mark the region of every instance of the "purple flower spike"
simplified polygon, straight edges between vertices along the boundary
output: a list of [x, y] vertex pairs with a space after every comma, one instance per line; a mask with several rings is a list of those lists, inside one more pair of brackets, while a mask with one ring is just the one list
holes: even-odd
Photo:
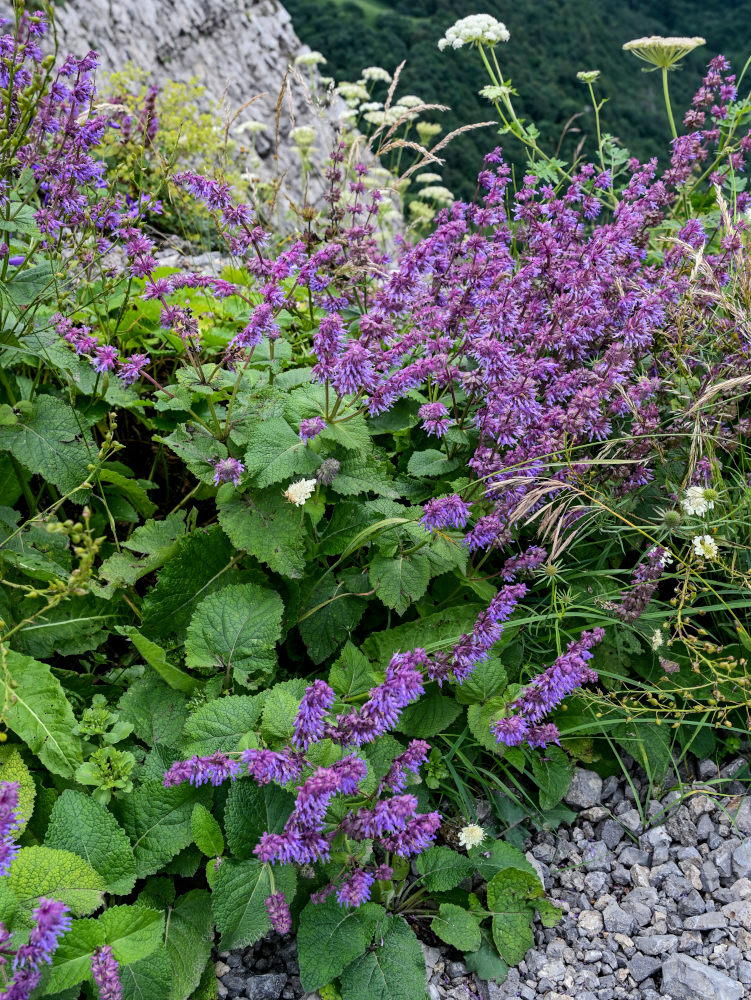
[[120, 370], [119, 376], [124, 385], [128, 386], [133, 384], [140, 378], [143, 368], [147, 366], [150, 362], [150, 357], [145, 354], [133, 354], [124, 360], [119, 361]]
[[433, 530], [452, 527], [457, 529], [465, 527], [468, 520], [471, 505], [464, 502], [457, 494], [431, 500], [423, 507], [424, 515], [421, 519], [421, 523], [429, 530]]
[[91, 970], [94, 981], [98, 989], [100, 1000], [122, 1000], [122, 987], [119, 976], [119, 967], [110, 946], [103, 946], [95, 950], [91, 960]]
[[164, 775], [163, 780], [164, 787], [171, 787], [188, 781], [196, 787], [208, 783], [217, 786], [229, 779], [234, 781], [242, 769], [238, 761], [217, 750], [214, 754], [205, 757], [195, 756], [188, 760], [175, 762]]
[[20, 787], [17, 782], [1, 782], [0, 787], [0, 876], [8, 875], [11, 864], [18, 852], [18, 848], [13, 838], [18, 825], [17, 807]]
[[295, 721], [293, 743], [298, 747], [306, 750], [312, 742], [317, 742], [323, 737], [324, 727], [324, 720], [335, 700], [335, 694], [332, 688], [322, 680], [316, 680], [312, 685], [308, 687], [303, 698]]
[[92, 361], [92, 365], [96, 371], [101, 373], [110, 371], [114, 369], [118, 358], [118, 353], [116, 348], [111, 345], [99, 345], [94, 348], [94, 357]]
[[231, 483], [236, 487], [238, 486], [245, 468], [242, 462], [229, 456], [228, 458], [214, 460], [214, 484], [218, 486], [223, 483]]
[[283, 893], [279, 892], [273, 894], [265, 900], [265, 906], [274, 930], [283, 935], [288, 933], [291, 929], [292, 924], [290, 911]]
[[337, 895], [338, 902], [344, 907], [356, 907], [370, 899], [371, 888], [375, 880], [373, 875], [361, 869], [355, 869], [342, 885]]

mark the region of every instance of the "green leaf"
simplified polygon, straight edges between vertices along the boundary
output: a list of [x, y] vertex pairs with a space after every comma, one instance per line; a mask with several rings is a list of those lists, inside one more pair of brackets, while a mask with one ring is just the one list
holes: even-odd
[[398, 724], [398, 730], [413, 738], [427, 738], [444, 731], [450, 726], [461, 712], [461, 708], [453, 698], [442, 695], [436, 685], [431, 685], [425, 695], [412, 704], [407, 706], [401, 715]]
[[367, 606], [366, 600], [358, 596], [358, 592], [370, 589], [366, 579], [358, 570], [344, 575], [337, 581], [331, 574], [314, 589], [307, 601], [299, 622], [299, 631], [313, 661], [318, 664], [329, 658], [357, 626]]
[[71, 706], [59, 681], [54, 677], [46, 664], [10, 650], [7, 655], [7, 668], [14, 685], [5, 713], [5, 723], [31, 750], [48, 770], [63, 777], [70, 778], [82, 761], [81, 742], [70, 732], [76, 723]]
[[[340, 907], [335, 895], [330, 895], [323, 903], [317, 904], [308, 903], [301, 913], [298, 935], [298, 953], [300, 965], [300, 978], [303, 989], [309, 992], [319, 989], [344, 972], [348, 965], [360, 957], [371, 942], [376, 925], [384, 915], [384, 908], [372, 903], [366, 903], [354, 910]], [[417, 1000], [418, 994], [409, 1000]], [[422, 969], [424, 978], [424, 959]]]
[[465, 963], [467, 970], [475, 973], [479, 979], [486, 982], [493, 981], [500, 984], [505, 980], [508, 972], [508, 966], [498, 954], [492, 943], [486, 939], [483, 933], [481, 948], [473, 953], [465, 955]]
[[109, 811], [88, 795], [69, 789], [63, 792], [53, 806], [45, 838], [45, 845], [50, 848], [67, 850], [86, 860], [103, 878], [108, 891], [114, 894], [125, 895], [131, 891], [136, 881], [136, 866], [130, 842], [126, 834]]
[[341, 422], [330, 423], [321, 434], [322, 439], [342, 447], [346, 450], [361, 453], [367, 451], [370, 445], [370, 435], [366, 419], [361, 415], [354, 415]]
[[332, 484], [332, 489], [341, 495], [355, 495], [370, 492], [393, 499], [398, 499], [400, 494], [394, 486], [390, 476], [387, 464], [379, 461], [373, 453], [356, 452], [348, 455], [340, 462], [340, 469]]
[[[219, 946], [222, 950], [245, 947], [265, 936], [272, 927], [265, 905], [265, 899], [271, 895], [271, 866], [256, 859], [237, 861], [225, 859], [217, 870], [212, 889], [211, 900], [214, 921], [221, 935]], [[275, 891], [284, 893], [288, 901], [294, 897], [296, 884], [296, 874], [292, 865], [274, 866], [273, 872]]]
[[467, 705], [486, 702], [502, 693], [507, 685], [507, 675], [499, 659], [495, 656], [490, 656], [487, 660], [476, 665], [467, 679], [462, 684], [453, 686], [454, 695], [459, 704]]
[[51, 483], [63, 494], [76, 490], [92, 475], [86, 466], [96, 460], [97, 451], [90, 439], [85, 421], [70, 405], [52, 396], [40, 394], [36, 396], [29, 413], [20, 414], [17, 424], [0, 426], [0, 450], [7, 450], [27, 469]]
[[220, 488], [217, 498], [219, 521], [235, 547], [249, 553], [274, 571], [293, 579], [301, 578], [305, 567], [304, 548], [304, 511], [285, 500], [278, 487], [246, 494], [240, 494], [230, 488]]
[[182, 670], [169, 662], [166, 652], [161, 646], [145, 637], [133, 626], [119, 627], [116, 631], [130, 639], [147, 664], [152, 667], [171, 688], [189, 695], [195, 690], [198, 681]]
[[207, 529], [198, 529], [179, 539], [177, 554], [161, 570], [156, 584], [144, 599], [142, 630], [151, 637], [161, 637], [184, 631], [197, 605], [209, 594], [233, 581], [229, 572], [234, 565], [235, 557], [229, 541], [218, 525]]
[[204, 787], [195, 789], [187, 783], [166, 789], [160, 781], [151, 780], [139, 785], [129, 796], [113, 802], [113, 811], [130, 839], [136, 861], [137, 877], [142, 878], [156, 872], [193, 841], [191, 823], [193, 808], [196, 802], [206, 803], [210, 797], [210, 791]]
[[203, 705], [189, 717], [185, 725], [183, 735], [183, 745], [188, 755], [207, 756], [217, 751], [230, 752], [238, 750], [240, 741], [253, 729], [261, 714], [263, 700], [261, 696], [241, 696], [235, 695], [222, 697]]
[[133, 964], [145, 958], [153, 952], [163, 937], [165, 926], [165, 917], [162, 912], [137, 904], [111, 906], [104, 911], [99, 920], [104, 929], [105, 943], [112, 948], [115, 959], [122, 965]]
[[484, 703], [475, 703], [468, 706], [467, 711], [467, 723], [472, 735], [482, 747], [491, 752], [498, 754], [502, 748], [491, 731], [490, 726], [506, 708], [506, 700], [502, 697], [495, 697]]
[[228, 793], [224, 816], [224, 823], [228, 846], [232, 854], [239, 859], [249, 859], [254, 857], [253, 851], [264, 832], [277, 833], [281, 832], [294, 806], [294, 797], [288, 792], [274, 784], [259, 786], [252, 780], [240, 780], [233, 783]]
[[73, 920], [71, 928], [63, 937], [53, 955], [50, 973], [45, 982], [45, 995], [57, 994], [91, 978], [90, 968], [93, 951], [105, 944], [103, 928], [99, 920], [85, 918]]
[[426, 1000], [426, 975], [425, 960], [419, 942], [402, 917], [387, 916], [379, 924], [376, 930], [376, 948], [360, 955], [341, 973], [342, 1000]]
[[186, 648], [186, 664], [191, 667], [212, 667], [223, 670], [232, 669], [236, 679], [251, 688], [267, 685], [272, 679], [277, 663], [275, 645], [281, 635], [281, 621], [284, 608], [281, 597], [274, 591], [249, 583], [226, 587], [204, 599], [195, 611], [187, 631]]
[[276, 684], [266, 696], [263, 709], [261, 730], [265, 740], [289, 743], [294, 735], [294, 722], [304, 693], [307, 687], [306, 681], [301, 678], [293, 678], [287, 681]]
[[18, 630], [14, 642], [19, 652], [42, 659], [56, 655], [65, 656], [77, 655], [95, 649], [106, 641], [116, 616], [114, 609], [103, 601], [97, 600], [90, 595], [80, 595], [68, 599], [58, 605], [45, 611]]
[[210, 858], [221, 856], [224, 851], [224, 841], [220, 825], [207, 808], [199, 803], [195, 805], [191, 819], [191, 827], [194, 841], [196, 845], [203, 854]]
[[7, 884], [21, 906], [29, 914], [40, 896], [50, 897], [61, 901], [68, 905], [75, 916], [85, 915], [94, 911], [101, 905], [106, 883], [100, 874], [90, 865], [76, 854], [66, 850], [58, 850], [43, 846], [35, 846], [21, 849], [12, 864]]
[[153, 435], [153, 440], [164, 444], [184, 461], [190, 472], [203, 483], [213, 486], [214, 478], [213, 461], [227, 457], [227, 448], [202, 428], [191, 423], [178, 425], [172, 433], [164, 437]]
[[462, 907], [449, 903], [440, 903], [438, 914], [433, 919], [430, 926], [434, 933], [443, 941], [462, 951], [473, 952], [480, 948], [482, 940], [479, 926], [475, 917]]
[[421, 882], [430, 892], [454, 889], [465, 878], [473, 874], [476, 865], [467, 857], [460, 854], [445, 846], [436, 846], [429, 849], [417, 857], [416, 861], [417, 871], [421, 877]]
[[492, 924], [493, 939], [500, 954], [509, 965], [516, 965], [521, 961], [528, 950], [534, 946], [532, 923], [534, 916], [534, 907], [531, 901], [541, 896], [543, 891], [537, 875], [533, 875], [515, 868], [510, 868], [497, 873], [488, 884], [487, 891], [488, 909], [494, 913]]
[[45, 262], [33, 265], [15, 273], [11, 281], [6, 281], [2, 283], [4, 291], [16, 305], [24, 306], [29, 305], [49, 288], [53, 280], [53, 270], [50, 260]]
[[429, 563], [426, 554], [420, 550], [409, 555], [401, 552], [394, 558], [389, 558], [379, 555], [373, 558], [370, 565], [369, 578], [378, 598], [388, 607], [393, 609], [400, 616], [416, 601], [425, 594], [431, 575]]
[[29, 770], [17, 749], [11, 746], [0, 746], [0, 782], [15, 782], [19, 785], [18, 804], [16, 811], [17, 826], [15, 833], [16, 839], [25, 830], [33, 812], [36, 795], [36, 786]]
[[135, 963], [122, 966], [120, 970], [120, 978], [122, 985], [122, 1000], [163, 1000], [170, 995], [170, 991], [172, 987], [172, 969], [165, 947], [161, 945], [147, 957]]
[[408, 462], [407, 469], [410, 474], [419, 477], [439, 477], [456, 469], [460, 463], [458, 458], [448, 459], [444, 453], [435, 449], [428, 449], [423, 451], [413, 452]]
[[[211, 956], [213, 940], [213, 927], [209, 892], [195, 889], [180, 897], [170, 911], [167, 930], [166, 947], [172, 970], [172, 987], [168, 1000], [185, 1000], [198, 988], [204, 971]], [[215, 978], [213, 963], [209, 968]]]
[[568, 789], [572, 776], [572, 765], [566, 753], [556, 745], [545, 748], [544, 754], [532, 756], [532, 771], [540, 793], [540, 806], [543, 811], [548, 811], [560, 802]]
[[153, 671], [148, 671], [144, 676], [129, 686], [118, 702], [118, 708], [124, 721], [131, 723], [137, 736], [150, 747], [160, 743], [169, 746], [177, 745], [188, 714], [187, 703], [185, 695], [168, 687]]
[[168, 514], [166, 518], [159, 520], [150, 519], [135, 529], [127, 540], [122, 543], [123, 547], [133, 552], [161, 558], [163, 562], [177, 550], [176, 542], [186, 532], [185, 519], [185, 510]]
[[498, 872], [510, 868], [514, 868], [536, 877], [537, 871], [521, 851], [511, 845], [499, 840], [490, 843], [486, 842], [470, 850], [470, 857], [478, 872], [486, 881], [490, 881]]
[[[148, 497], [146, 489], [132, 477], [128, 477], [117, 471], [105, 466], [99, 472], [98, 477], [101, 483], [107, 483], [125, 495], [136, 511], [144, 517], [149, 517], [156, 511], [156, 506]], [[110, 490], [105, 490], [106, 495], [110, 496]]]
[[340, 699], [349, 699], [368, 692], [377, 682], [376, 676], [372, 669], [369, 661], [360, 650], [348, 640], [339, 657], [330, 668], [328, 682]]
[[362, 644], [363, 651], [374, 661], [386, 666], [394, 652], [420, 647], [425, 648], [428, 653], [455, 645], [463, 633], [471, 631], [478, 615], [484, 608], [478, 604], [460, 604], [446, 611], [429, 615], [411, 622], [383, 631], [371, 634]]
[[308, 476], [316, 469], [320, 461], [316, 455], [290, 426], [284, 418], [272, 417], [257, 424], [250, 439], [250, 443], [245, 455], [246, 470], [257, 486], [262, 488], [303, 475]]

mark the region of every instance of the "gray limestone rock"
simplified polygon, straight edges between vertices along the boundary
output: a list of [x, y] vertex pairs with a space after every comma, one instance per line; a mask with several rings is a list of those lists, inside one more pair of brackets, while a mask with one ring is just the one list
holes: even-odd
[[637, 952], [628, 964], [629, 972], [635, 981], [639, 983], [651, 976], [661, 967], [662, 961], [658, 958], [649, 957]]
[[567, 804], [576, 808], [583, 809], [590, 808], [600, 803], [603, 785], [603, 780], [595, 772], [580, 768], [576, 768], [571, 783], [564, 799]]
[[675, 1000], [741, 1000], [745, 991], [743, 985], [711, 966], [705, 965], [685, 954], [672, 954], [662, 965], [662, 996], [670, 995]]
[[732, 867], [734, 875], [739, 878], [751, 876], [751, 836], [745, 840], [733, 851], [732, 858]]
[[258, 976], [252, 976], [247, 979], [245, 987], [245, 996], [250, 1000], [279, 1000], [287, 982], [287, 976], [283, 974], [269, 974]]

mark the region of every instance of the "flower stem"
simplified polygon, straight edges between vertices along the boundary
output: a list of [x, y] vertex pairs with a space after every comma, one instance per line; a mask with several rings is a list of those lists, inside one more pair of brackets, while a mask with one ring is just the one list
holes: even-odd
[[662, 74], [663, 90], [667, 112], [673, 139], [677, 138], [677, 132], [673, 116], [672, 111], [669, 93], [668, 80], [668, 68], [664, 66], [662, 68]]

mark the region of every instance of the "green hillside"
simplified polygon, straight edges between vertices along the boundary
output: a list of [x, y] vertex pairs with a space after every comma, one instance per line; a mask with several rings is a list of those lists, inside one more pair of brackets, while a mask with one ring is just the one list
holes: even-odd
[[[327, 71], [339, 80], [356, 80], [363, 67], [378, 64], [390, 70], [406, 59], [400, 91], [451, 106], [452, 111], [441, 118], [446, 130], [494, 117], [489, 107], [476, 93], [487, 81], [476, 54], [465, 50], [438, 52], [437, 41], [457, 18], [483, 11], [505, 21], [512, 39], [497, 49], [503, 70], [520, 93], [516, 106], [539, 125], [546, 148], [560, 146], [569, 155], [580, 141], [592, 137], [593, 119], [585, 87], [575, 79], [578, 69], [601, 69], [600, 91], [610, 97], [603, 111], [603, 128], [620, 138], [637, 156], [645, 157], [665, 148], [667, 133], [658, 75], [642, 72], [641, 63], [620, 48], [626, 40], [649, 34], [704, 35], [708, 45], [692, 54], [670, 79], [675, 108], [683, 108], [698, 85], [704, 65], [717, 51], [729, 56], [739, 74], [751, 50], [751, 36], [745, 28], [751, 21], [751, 0], [722, 4], [714, 0], [619, 0], [614, 4], [595, 0], [518, 0], [513, 4], [493, 0], [334, 0], [286, 0], [299, 38], [328, 57]], [[463, 135], [447, 152], [444, 180], [456, 193], [471, 194], [482, 154], [499, 142], [493, 129]], [[524, 162], [512, 139], [507, 139], [507, 154], [519, 164]], [[566, 135], [562, 138], [566, 123], [577, 114]]]

